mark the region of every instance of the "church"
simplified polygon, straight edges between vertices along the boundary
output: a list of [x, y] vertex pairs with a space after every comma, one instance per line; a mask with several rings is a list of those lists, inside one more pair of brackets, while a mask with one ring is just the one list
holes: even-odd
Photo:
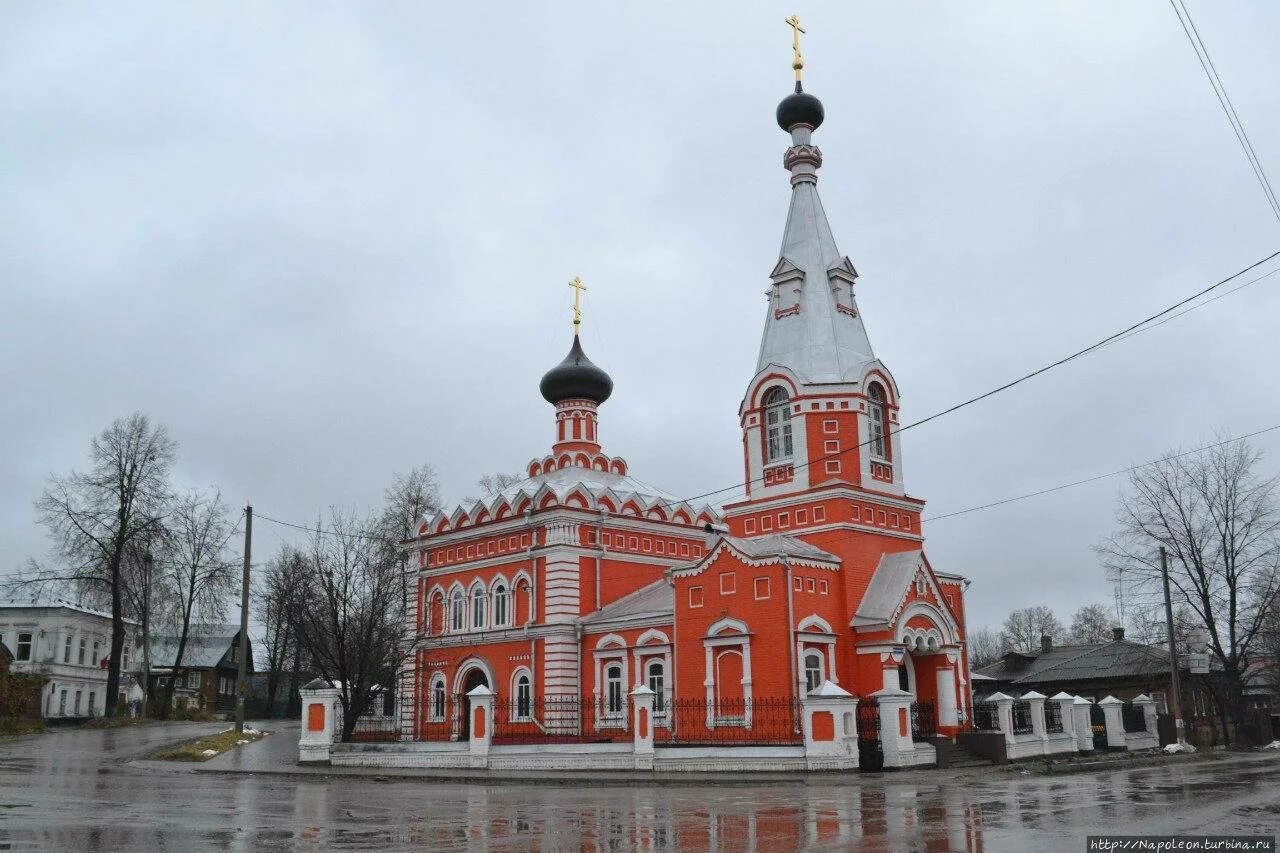
[[604, 743], [631, 739], [633, 690], [648, 688], [655, 741], [670, 745], [791, 743], [800, 736], [799, 705], [808, 695], [852, 695], [874, 711], [877, 692], [910, 693], [911, 727], [919, 736], [954, 737], [972, 716], [964, 616], [965, 578], [936, 568], [925, 554], [921, 515], [924, 501], [907, 493], [899, 436], [900, 390], [892, 372], [874, 353], [857, 299], [858, 270], [838, 247], [817, 189], [823, 154], [814, 142], [825, 108], [800, 82], [802, 60], [795, 44], [796, 89], [777, 105], [776, 121], [791, 142], [782, 156], [791, 191], [779, 254], [768, 273], [769, 289], [757, 364], [742, 366], [743, 394], [738, 412], [746, 496], [721, 506], [653, 488], [606, 444], [607, 402], [615, 392], [611, 377], [588, 358], [575, 331], [567, 356], [540, 378], [552, 442], [535, 450], [522, 479], [493, 497], [428, 517], [405, 547], [416, 568], [416, 607], [410, 608], [406, 633], [412, 652], [401, 676], [401, 740], [465, 742], [470, 735], [469, 694], [483, 686], [493, 701], [492, 743]]

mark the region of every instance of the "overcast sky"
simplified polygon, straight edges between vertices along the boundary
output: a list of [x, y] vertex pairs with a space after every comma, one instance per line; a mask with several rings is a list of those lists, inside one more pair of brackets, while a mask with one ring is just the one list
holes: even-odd
[[[643, 479], [684, 495], [712, 490], [742, 477], [736, 407], [753, 370], [789, 192], [773, 107], [791, 89], [789, 13], [805, 23], [806, 88], [826, 103], [819, 188], [840, 247], [859, 268], [858, 300], [874, 345], [902, 388], [904, 421], [915, 420], [1090, 343], [1280, 248], [1278, 227], [1167, 2], [975, 3], [668, 4], [10, 4], [0, 42], [0, 570], [48, 549], [30, 506], [48, 474], [83, 465], [88, 439], [116, 417], [143, 409], [181, 442], [177, 478], [278, 518], [306, 521], [331, 504], [372, 505], [396, 471], [432, 463], [450, 499], [473, 493], [479, 474], [519, 469], [550, 446], [552, 414], [536, 383], [569, 347], [567, 280], [579, 274], [589, 287], [584, 346], [616, 381], [602, 415], [604, 445]], [[936, 515], [1143, 462], [1164, 451], [1280, 423], [1276, 386], [1280, 274], [998, 397], [903, 435], [906, 486]], [[1048, 603], [1061, 614], [1111, 595], [1091, 547], [1111, 530], [1119, 481], [1114, 479], [924, 526], [934, 567], [970, 576], [971, 622], [996, 622], [1012, 607]], [[1263, 162], [1280, 171], [1280, 3], [1188, 3]], [[262, 556], [293, 535], [262, 522], [255, 541]], [[1257, 441], [1280, 470], [1280, 431]]]

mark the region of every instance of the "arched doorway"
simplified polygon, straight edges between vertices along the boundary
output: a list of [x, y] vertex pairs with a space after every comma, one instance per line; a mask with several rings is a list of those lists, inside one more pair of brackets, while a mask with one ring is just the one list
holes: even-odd
[[483, 686], [492, 689], [487, 676], [484, 671], [477, 667], [472, 669], [466, 674], [462, 683], [461, 694], [461, 717], [459, 729], [460, 735], [460, 740], [465, 741], [469, 740], [472, 715], [471, 702], [468, 693], [477, 687]]

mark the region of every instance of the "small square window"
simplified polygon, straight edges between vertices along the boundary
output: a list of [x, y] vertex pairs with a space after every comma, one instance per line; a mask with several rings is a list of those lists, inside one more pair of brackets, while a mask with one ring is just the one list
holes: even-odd
[[795, 514], [796, 516], [796, 525], [803, 525], [808, 523], [808, 509], [798, 509]]
[[603, 532], [601, 537], [603, 545], [607, 546], [611, 545], [611, 534], [607, 532]]
[[[498, 539], [498, 553], [505, 553], [506, 547], [506, 542], [502, 539]], [[594, 541], [594, 531], [588, 531], [588, 541], [590, 542]]]
[[493, 555], [496, 551], [494, 542], [490, 541], [488, 544], [488, 554]]
[[772, 516], [765, 515], [761, 519], [761, 529], [765, 531], [772, 530], [773, 528], [773, 521]]
[[840, 401], [839, 408], [842, 409], [848, 409], [849, 407], [848, 401]]
[[877, 514], [878, 524], [882, 526], [886, 525], [886, 512], [883, 510], [879, 510]]
[[652, 549], [652, 540], [646, 537], [643, 541], [643, 546], [642, 550], [645, 552], [650, 552]]
[[520, 539], [520, 543], [521, 547], [529, 547], [530, 538], [529, 534], [523, 534]]
[[815, 523], [821, 523], [825, 521], [825, 508], [820, 506], [815, 506], [813, 509], [813, 519]]
[[827, 460], [825, 463], [825, 472], [831, 474], [840, 473], [841, 469], [841, 464], [839, 460]]
[[732, 595], [736, 593], [736, 573], [732, 572], [727, 572], [719, 574], [720, 592], [723, 595]]
[[822, 579], [819, 583], [819, 593], [823, 595], [827, 595], [829, 590], [828, 581]]
[[513, 535], [509, 537], [508, 542], [508, 547], [514, 550], [514, 549], [518, 547], [517, 542], [517, 537]]
[[838, 421], [835, 419], [824, 419], [823, 424], [823, 433], [833, 434], [838, 433]]
[[756, 577], [754, 580], [754, 596], [757, 601], [770, 598], [770, 578], [766, 577]]
[[894, 528], [899, 527], [899, 515], [895, 512], [890, 514], [890, 526]]
[[806, 588], [808, 592], [815, 592], [816, 588], [816, 583], [814, 578], [808, 578], [806, 582]]
[[629, 539], [629, 547], [632, 549], [638, 549], [639, 545], [638, 537], [632, 535]]
[[839, 442], [836, 440], [826, 440], [824, 443], [824, 454], [834, 454], [839, 452]]
[[778, 516], [778, 524], [779, 528], [786, 528], [790, 526], [790, 512], [781, 512]]
[[816, 402], [811, 402], [810, 407], [811, 411], [814, 410], [818, 410], [820, 406], [820, 403]]
[[688, 543], [681, 543], [681, 556], [689, 556], [689, 547]]
[[799, 577], [793, 577], [793, 591], [803, 591], [803, 579]]
[[852, 505], [852, 521], [861, 521], [861, 516], [860, 507], [857, 505]]
[[910, 515], [903, 515], [903, 528], [907, 530], [912, 530], [912, 519]]
[[689, 608], [699, 608], [703, 606], [703, 587], [699, 586], [689, 587]]
[[665, 542], [661, 540], [657, 540], [655, 547], [655, 552], [660, 555], [664, 555], [666, 553], [666, 549]]
[[835, 404], [832, 400], [825, 403], [825, 408], [828, 410], [832, 410], [835, 408]]
[[474, 546], [469, 544], [466, 548], [466, 555], [468, 559], [474, 556]]
[[744, 529], [747, 534], [752, 534], [756, 532], [756, 523], [754, 518], [746, 518], [744, 524]]
[[692, 546], [693, 552], [693, 556], [698, 557], [702, 556], [703, 548], [699, 545]]

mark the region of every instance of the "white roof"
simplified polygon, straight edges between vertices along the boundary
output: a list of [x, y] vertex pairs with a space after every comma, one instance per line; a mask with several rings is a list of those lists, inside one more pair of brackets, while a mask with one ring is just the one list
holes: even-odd
[[[829, 383], [861, 380], [867, 365], [876, 359], [856, 304], [852, 315], [838, 310], [831, 282], [831, 271], [838, 271], [846, 276], [856, 275], [852, 264], [838, 249], [814, 182], [802, 181], [794, 185], [778, 263], [772, 275], [800, 274], [800, 312], [782, 317], [775, 316], [775, 307], [785, 309], [791, 306], [796, 284], [790, 281], [781, 284], [781, 300], [776, 307], [770, 300], [756, 371], [761, 372], [770, 364], [788, 368], [804, 382]], [[844, 300], [851, 303], [846, 284]]]
[[856, 626], [885, 624], [889, 622], [902, 599], [922, 560], [922, 550], [910, 550], [883, 554], [872, 577], [852, 622]]
[[[112, 618], [111, 613], [97, 610], [60, 599], [34, 597], [30, 598], [15, 598], [0, 602], [0, 615], [4, 615], [4, 611], [15, 610], [48, 609], [63, 609], [108, 620]], [[136, 620], [125, 618], [124, 623], [135, 627], [139, 624]]]

